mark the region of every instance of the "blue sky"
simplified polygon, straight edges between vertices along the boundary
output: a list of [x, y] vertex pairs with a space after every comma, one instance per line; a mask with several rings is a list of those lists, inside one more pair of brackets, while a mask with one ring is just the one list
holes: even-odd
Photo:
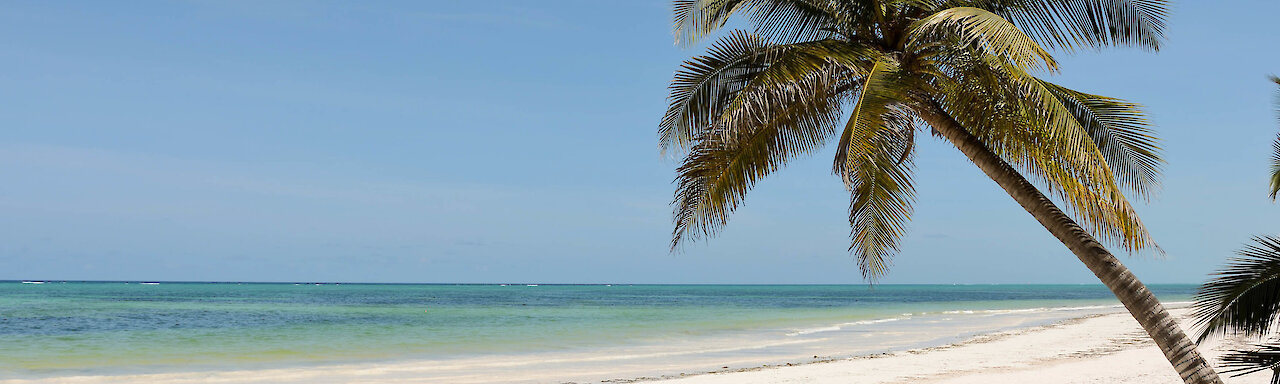
[[[721, 236], [677, 254], [667, 253], [674, 160], [659, 155], [655, 133], [671, 75], [682, 59], [699, 52], [673, 46], [668, 1], [558, 1], [253, 2], [247, 1], [61, 2], [9, 1], [0, 10], [0, 164], [0, 279], [442, 282], [862, 283], [848, 247], [847, 193], [828, 171], [830, 147], [761, 183]], [[1280, 2], [1175, 2], [1166, 46], [1159, 54], [1117, 49], [1060, 56], [1065, 72], [1054, 80], [1077, 89], [1135, 100], [1148, 105], [1169, 159], [1164, 191], [1139, 211], [1168, 256], [1124, 258], [1143, 280], [1154, 283], [1198, 283], [1253, 234], [1276, 233], [1278, 208], [1264, 195], [1270, 142], [1278, 128], [1266, 75], [1280, 71], [1279, 31], [1272, 24]], [[1096, 281], [1079, 262], [951, 146], [925, 137], [918, 156], [919, 203], [905, 245], [885, 283], [1090, 283]]]

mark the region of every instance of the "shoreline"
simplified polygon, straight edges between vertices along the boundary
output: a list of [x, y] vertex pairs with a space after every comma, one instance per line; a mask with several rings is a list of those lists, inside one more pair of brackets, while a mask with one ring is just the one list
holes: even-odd
[[[1114, 313], [1085, 315], [1049, 324], [980, 335], [950, 344], [841, 359], [833, 359], [817, 362], [741, 369], [630, 381], [661, 384], [846, 383], [856, 379], [858, 383], [936, 383], [959, 384], [1000, 383], [1127, 383], [1134, 384], [1177, 383], [1181, 381], [1157, 347], [1125, 311]], [[1198, 350], [1215, 365], [1219, 356], [1228, 350], [1248, 347], [1250, 338], [1224, 337], [1206, 341]], [[1225, 383], [1260, 384], [1270, 382], [1270, 372], [1265, 371], [1237, 377], [1222, 376]], [[1185, 328], [1190, 322], [1190, 310], [1185, 305], [1168, 309]]]
[[1081, 323], [1089, 319], [1119, 315], [1115, 313], [1085, 315], [1071, 318], [1044, 325], [1038, 325], [981, 334], [968, 337], [962, 337], [960, 341], [940, 345], [841, 358], [828, 358], [807, 362], [762, 365], [761, 367], [756, 367], [710, 371], [693, 373], [682, 373], [676, 376], [668, 375], [655, 378], [619, 379], [607, 381], [611, 383], [654, 383], [669, 382], [684, 379], [694, 379], [709, 375], [730, 375], [736, 373], [755, 372], [765, 370], [835, 363], [846, 361], [869, 360], [885, 358], [901, 354], [921, 354], [969, 345], [995, 341], [1019, 335], [1065, 326]]
[[[531, 370], [528, 360], [507, 360], [497, 355], [472, 359], [468, 369], [455, 366], [461, 360], [331, 364], [317, 366], [127, 374], [84, 375], [0, 380], [2, 384], [67, 383], [180, 383], [377, 382], [410, 383], [611, 383], [709, 384], [794, 382], [803, 383], [849, 382], [874, 383], [936, 382], [941, 383], [1021, 382], [1085, 383], [1104, 375], [1104, 382], [1135, 383], [1178, 382], [1176, 375], [1153, 344], [1123, 309], [1098, 313], [1081, 314], [1046, 324], [1030, 325], [968, 335], [961, 333], [948, 337], [954, 341], [923, 347], [895, 349], [886, 352], [798, 359], [772, 360], [778, 362], [756, 366], [746, 365], [750, 358], [722, 362], [724, 368], [703, 370], [627, 362], [625, 353], [644, 353], [623, 348], [583, 358], [558, 361], [554, 353], [536, 354], [541, 366]], [[1248, 340], [1225, 339], [1208, 341], [1200, 350], [1211, 361], [1225, 349], [1244, 347]], [[1268, 371], [1237, 378], [1224, 378], [1230, 383], [1268, 383]], [[1052, 371], [1072, 364], [1090, 367], [1092, 377]], [[1183, 303], [1169, 308], [1185, 325], [1189, 309]], [[856, 343], [855, 334], [844, 334], [841, 342]]]

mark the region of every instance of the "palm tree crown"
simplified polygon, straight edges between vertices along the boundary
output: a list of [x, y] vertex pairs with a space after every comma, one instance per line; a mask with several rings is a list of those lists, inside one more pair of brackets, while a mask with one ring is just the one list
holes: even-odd
[[836, 141], [833, 169], [851, 193], [849, 212], [853, 251], [864, 277], [874, 280], [885, 273], [909, 222], [914, 197], [913, 158], [917, 130], [930, 128], [938, 136], [937, 118], [955, 123], [985, 147], [1063, 203], [1084, 229], [1128, 251], [1157, 248], [1123, 192], [1146, 198], [1159, 184], [1162, 159], [1140, 106], [1121, 100], [1072, 90], [1036, 77], [1060, 70], [1049, 49], [1067, 52], [1111, 46], [1134, 46], [1157, 51], [1163, 38], [1165, 1], [1134, 0], [676, 0], [674, 22], [677, 43], [691, 45], [725, 27], [735, 14], [746, 17], [753, 29], [726, 32], [701, 55], [686, 61], [671, 83], [670, 106], [660, 124], [661, 147], [685, 156], [677, 171], [672, 247], [717, 233], [756, 182], [794, 158]]

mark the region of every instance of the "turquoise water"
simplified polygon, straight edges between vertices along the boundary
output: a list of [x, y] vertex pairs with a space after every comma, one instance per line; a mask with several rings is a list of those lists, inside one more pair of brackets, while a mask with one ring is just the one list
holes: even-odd
[[[643, 344], [664, 340], [708, 338], [756, 330], [773, 330], [793, 336], [818, 327], [860, 321], [976, 311], [1104, 305], [1116, 304], [1112, 295], [1099, 285], [860, 285], [731, 286], [725, 285], [421, 285], [331, 284], [54, 282], [31, 284], [0, 281], [0, 377], [52, 376], [91, 373], [214, 369], [231, 365], [239, 368], [410, 359], [437, 359], [504, 354], [560, 352]], [[1158, 285], [1151, 288], [1163, 301], [1186, 301], [1194, 291], [1195, 285]]]

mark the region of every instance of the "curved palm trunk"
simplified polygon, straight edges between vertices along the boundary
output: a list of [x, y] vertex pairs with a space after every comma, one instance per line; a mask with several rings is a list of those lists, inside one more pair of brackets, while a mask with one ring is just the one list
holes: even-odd
[[1117, 297], [1161, 349], [1186, 384], [1222, 384], [1221, 379], [1196, 349], [1196, 344], [1186, 336], [1175, 320], [1148, 289], [1127, 268], [1090, 234], [1082, 228], [1018, 172], [965, 130], [936, 104], [917, 110], [923, 119], [950, 141], [1033, 216], [1050, 232], [1070, 249]]

